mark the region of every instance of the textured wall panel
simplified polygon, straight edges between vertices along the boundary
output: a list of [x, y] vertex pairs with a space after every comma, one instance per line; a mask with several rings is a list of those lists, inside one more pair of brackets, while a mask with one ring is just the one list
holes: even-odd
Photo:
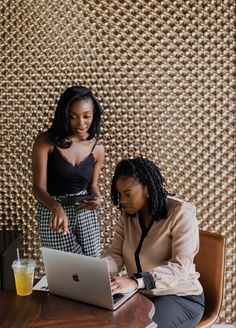
[[235, 251], [234, 216], [235, 210], [234, 139], [235, 83], [235, 6], [233, 1], [192, 1], [138, 1], [99, 0], [83, 1], [55, 0], [49, 1], [3, 0], [0, 4], [1, 41], [0, 45], [2, 57], [1, 74], [1, 167], [0, 229], [22, 229], [24, 233], [24, 255], [34, 257], [38, 262], [37, 276], [43, 275], [44, 271], [39, 250], [40, 243], [35, 216], [36, 203], [32, 195], [31, 152], [34, 138], [50, 124], [59, 94], [67, 87], [73, 84], [83, 84], [91, 87], [101, 101], [105, 109], [102, 136], [106, 150], [106, 157], [100, 180], [103, 202], [99, 213], [103, 246], [109, 244], [112, 238], [118, 214], [110, 202], [110, 181], [117, 161], [124, 157], [141, 155], [155, 161], [161, 168], [168, 181], [169, 190], [178, 196], [195, 203], [198, 210], [198, 218], [201, 229], [223, 233], [227, 238], [226, 275], [225, 297], [220, 322], [235, 323], [235, 264], [233, 255]]

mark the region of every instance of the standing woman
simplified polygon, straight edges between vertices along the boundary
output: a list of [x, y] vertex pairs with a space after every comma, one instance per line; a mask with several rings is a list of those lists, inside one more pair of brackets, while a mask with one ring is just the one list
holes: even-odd
[[[62, 93], [57, 105], [51, 128], [37, 136], [33, 146], [32, 160], [33, 180], [33, 193], [38, 202], [37, 219], [42, 246], [96, 257], [100, 256], [100, 237], [99, 226], [95, 210], [99, 207], [101, 198], [98, 186], [98, 180], [104, 157], [104, 146], [98, 141], [100, 130], [102, 108], [95, 96], [88, 88], [81, 86], [73, 86], [68, 88]], [[95, 195], [95, 199], [81, 202], [77, 204], [64, 206], [61, 203], [65, 196], [86, 194], [91, 193]]]
[[172, 197], [164, 187], [165, 181], [158, 167], [152, 162], [144, 158], [138, 158], [122, 160], [117, 166], [112, 180], [111, 195], [114, 204], [120, 208], [121, 216], [118, 222], [114, 238], [111, 247], [104, 252], [103, 256], [107, 256], [110, 272], [114, 273], [117, 268], [118, 272], [125, 265], [129, 277], [112, 277], [112, 294], [129, 292], [137, 288], [153, 302], [155, 307], [155, 314], [152, 320], [157, 323], [158, 328], [193, 328], [200, 320], [204, 311], [204, 295], [199, 279], [199, 273], [195, 272], [194, 258], [199, 248], [199, 233], [195, 207], [191, 203]]

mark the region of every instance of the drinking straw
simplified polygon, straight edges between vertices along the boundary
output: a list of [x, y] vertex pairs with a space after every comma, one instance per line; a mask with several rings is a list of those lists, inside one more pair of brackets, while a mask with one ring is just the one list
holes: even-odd
[[19, 248], [17, 248], [17, 259], [19, 263], [20, 261]]

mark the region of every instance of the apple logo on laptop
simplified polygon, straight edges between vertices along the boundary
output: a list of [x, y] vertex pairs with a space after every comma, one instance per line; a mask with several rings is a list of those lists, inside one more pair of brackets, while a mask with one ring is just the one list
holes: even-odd
[[76, 273], [72, 275], [73, 280], [77, 282], [79, 282], [80, 281], [78, 273]]

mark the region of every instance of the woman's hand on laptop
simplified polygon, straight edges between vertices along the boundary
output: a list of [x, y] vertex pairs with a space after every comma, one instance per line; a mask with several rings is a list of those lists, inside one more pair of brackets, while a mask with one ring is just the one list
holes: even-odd
[[111, 286], [112, 294], [123, 293], [128, 293], [133, 291], [137, 289], [138, 286], [136, 281], [133, 279], [128, 278], [124, 277], [113, 277], [111, 280]]

